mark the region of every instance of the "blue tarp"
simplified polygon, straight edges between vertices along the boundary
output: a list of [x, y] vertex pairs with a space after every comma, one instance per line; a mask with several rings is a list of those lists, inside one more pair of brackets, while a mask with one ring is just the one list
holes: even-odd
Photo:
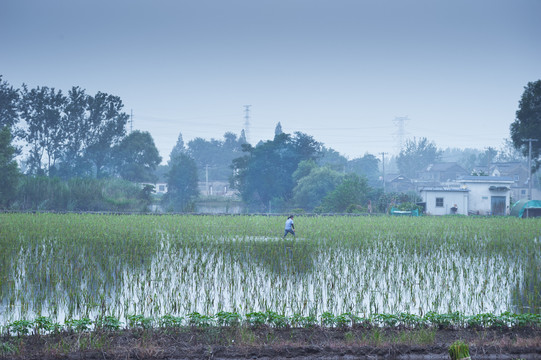
[[536, 217], [541, 216], [541, 200], [528, 200], [524, 199], [515, 203], [511, 209], [510, 214], [512, 216], [516, 216], [520, 218], [527, 217]]
[[391, 210], [391, 215], [400, 216], [419, 216], [419, 212], [418, 209], [410, 210], [399, 210], [393, 207]]

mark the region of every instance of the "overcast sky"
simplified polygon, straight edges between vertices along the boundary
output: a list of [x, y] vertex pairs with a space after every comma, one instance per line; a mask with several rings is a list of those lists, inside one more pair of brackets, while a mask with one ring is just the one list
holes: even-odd
[[426, 137], [440, 147], [499, 148], [507, 137], [525, 85], [541, 78], [541, 0], [535, 0], [346, 0], [121, 0], [0, 0], [0, 73], [10, 85], [49, 86], [66, 91], [78, 85], [92, 95], [100, 91], [120, 96], [127, 112], [133, 111], [133, 128], [151, 133], [165, 161], [181, 132], [186, 142], [196, 137], [221, 139], [227, 130], [239, 134], [244, 127], [244, 105], [251, 105], [248, 135], [252, 144], [273, 138], [275, 125], [280, 122], [285, 133], [304, 132], [351, 159], [369, 153], [396, 153], [400, 130], [396, 118], [407, 117], [403, 128], [405, 138]]

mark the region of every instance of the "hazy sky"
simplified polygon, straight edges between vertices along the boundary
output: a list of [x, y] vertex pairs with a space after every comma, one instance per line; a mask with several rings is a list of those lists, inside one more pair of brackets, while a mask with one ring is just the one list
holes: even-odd
[[408, 116], [404, 128], [406, 137], [426, 137], [440, 147], [500, 147], [507, 137], [525, 85], [541, 78], [541, 0], [347, 0], [147, 0], [0, 0], [0, 73], [10, 85], [49, 86], [66, 91], [78, 85], [92, 95], [99, 91], [117, 95], [123, 100], [127, 114], [133, 109], [134, 128], [151, 133], [165, 161], [181, 132], [186, 142], [196, 137], [221, 139], [226, 130], [239, 134], [244, 127], [244, 105], [251, 105], [249, 139], [252, 144], [273, 138], [275, 125], [280, 122], [285, 133], [304, 132], [350, 158], [382, 152], [396, 153], [399, 129], [393, 119]]

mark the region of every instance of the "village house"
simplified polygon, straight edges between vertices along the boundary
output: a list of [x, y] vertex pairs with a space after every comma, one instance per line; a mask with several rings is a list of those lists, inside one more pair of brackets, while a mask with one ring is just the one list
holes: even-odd
[[454, 182], [456, 186], [442, 187], [438, 188], [430, 187], [424, 188], [420, 190], [421, 196], [426, 207], [426, 213], [436, 215], [456, 214], [471, 215], [497, 215], [502, 216], [508, 214], [511, 204], [510, 190], [514, 180], [509, 177], [481, 176], [463, 176]]
[[514, 201], [517, 201], [521, 199], [527, 199], [528, 195], [528, 184], [529, 174], [528, 167], [524, 163], [518, 162], [498, 162], [490, 165], [489, 172], [490, 176], [501, 176], [510, 177], [515, 181], [511, 186], [511, 196]]
[[452, 214], [468, 215], [469, 208], [468, 207], [469, 204], [468, 199], [470, 190], [462, 188], [427, 187], [429, 188], [424, 188], [420, 191], [425, 207], [425, 213], [429, 215], [454, 215]]
[[458, 179], [459, 177], [469, 175], [467, 171], [456, 162], [440, 162], [438, 163], [430, 164], [424, 171], [420, 172], [418, 180], [421, 182], [436, 184], [453, 181]]

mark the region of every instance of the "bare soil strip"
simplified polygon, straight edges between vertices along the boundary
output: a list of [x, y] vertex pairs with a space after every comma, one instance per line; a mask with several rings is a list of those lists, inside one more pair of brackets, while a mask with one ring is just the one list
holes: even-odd
[[351, 328], [331, 329], [318, 327], [279, 329], [267, 327], [214, 327], [201, 329], [185, 327], [171, 330], [125, 330], [114, 332], [96, 332], [20, 337], [0, 337], [0, 359], [193, 359], [393, 359], [426, 360], [449, 359], [448, 348], [455, 340], [461, 340], [470, 345], [471, 360], [488, 360], [541, 359], [541, 330], [529, 328], [506, 330], [470, 329], [448, 330], [421, 329], [417, 330]]

